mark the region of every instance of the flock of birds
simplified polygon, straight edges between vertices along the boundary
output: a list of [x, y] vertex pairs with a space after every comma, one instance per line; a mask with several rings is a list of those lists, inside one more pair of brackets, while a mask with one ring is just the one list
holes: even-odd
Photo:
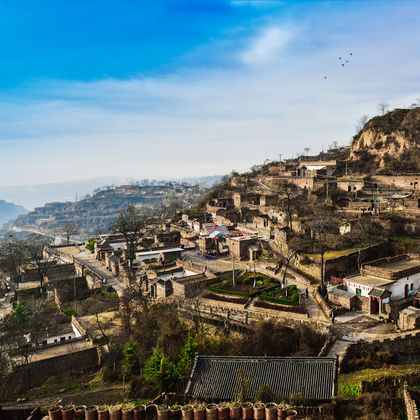
[[[351, 57], [352, 59], [353, 53], [351, 52], [349, 52], [349, 56], [348, 57], [344, 57], [340, 56], [338, 58], [342, 67], [345, 67], [346, 64], [350, 63]], [[324, 76], [324, 79], [327, 79], [327, 76]]]

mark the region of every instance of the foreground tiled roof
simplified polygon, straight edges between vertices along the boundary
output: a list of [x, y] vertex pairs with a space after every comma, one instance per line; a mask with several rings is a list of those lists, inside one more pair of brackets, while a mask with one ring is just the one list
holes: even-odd
[[267, 384], [279, 399], [298, 393], [307, 399], [322, 401], [332, 400], [336, 392], [337, 366], [336, 358], [314, 357], [241, 357], [217, 356], [196, 356], [191, 376], [185, 392], [197, 398], [212, 400], [233, 400], [237, 395], [239, 390], [238, 371], [243, 371], [245, 380], [250, 381], [249, 394], [247, 398], [252, 399], [261, 385]]

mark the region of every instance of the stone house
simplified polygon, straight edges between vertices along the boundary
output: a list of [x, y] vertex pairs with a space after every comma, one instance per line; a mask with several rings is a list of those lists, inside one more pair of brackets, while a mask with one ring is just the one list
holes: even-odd
[[398, 327], [403, 331], [416, 329], [420, 329], [420, 309], [413, 306], [409, 306], [401, 311], [398, 318]]
[[229, 249], [231, 255], [233, 255], [234, 259], [241, 260], [248, 260], [253, 261], [257, 259], [261, 252], [260, 250], [258, 238], [255, 238], [243, 236], [236, 237], [226, 238], [226, 242]]
[[[396, 176], [380, 175], [376, 175], [371, 178], [375, 182], [379, 185], [381, 184], [407, 191], [414, 191], [420, 189], [420, 175], [402, 175]], [[376, 185], [373, 186], [376, 188]]]
[[362, 300], [367, 301], [370, 314], [376, 314], [385, 310], [385, 304], [392, 302], [398, 302], [402, 300], [410, 300], [420, 289], [420, 259], [415, 255], [408, 255], [404, 254], [399, 256], [379, 259], [362, 265], [361, 273], [356, 275], [344, 278], [344, 283], [347, 290], [358, 296]]
[[345, 178], [341, 178], [337, 179], [337, 188], [340, 190], [348, 192], [354, 192], [361, 191], [364, 187], [365, 183], [364, 180], [351, 179], [347, 178], [343, 177]]
[[334, 304], [342, 307], [348, 310], [354, 309], [357, 305], [357, 298], [356, 294], [338, 287], [333, 287], [328, 290], [328, 301]]
[[178, 231], [172, 231], [166, 230], [168, 231], [163, 231], [156, 234], [154, 238], [154, 245], [157, 247], [162, 246], [160, 247], [171, 246], [179, 246], [180, 244], [180, 232]]

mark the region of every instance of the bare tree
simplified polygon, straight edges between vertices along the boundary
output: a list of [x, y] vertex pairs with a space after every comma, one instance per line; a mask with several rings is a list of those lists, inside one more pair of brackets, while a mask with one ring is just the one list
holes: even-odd
[[378, 111], [383, 115], [387, 112], [388, 112], [389, 108], [389, 104], [383, 101], [384, 102], [380, 102], [377, 107]]
[[321, 258], [321, 289], [323, 293], [325, 290], [325, 275], [324, 260], [325, 254], [330, 247], [330, 244], [328, 238], [328, 234], [336, 234], [338, 223], [332, 210], [326, 207], [320, 207], [314, 211], [314, 217], [310, 224], [312, 232], [314, 247], [320, 254]]
[[67, 245], [69, 245], [71, 238], [71, 236], [76, 234], [79, 233], [79, 229], [78, 226], [72, 223], [67, 223], [61, 227], [61, 231], [64, 235], [65, 236]]
[[40, 289], [40, 293], [42, 294], [43, 283], [46, 276], [52, 264], [56, 262], [53, 256], [44, 250], [50, 246], [49, 241], [39, 235], [31, 235], [25, 242], [25, 248], [31, 264], [32, 264], [37, 271], [39, 275]]
[[359, 121], [356, 126], [356, 133], [359, 133], [365, 126], [369, 119], [369, 117], [366, 113], [365, 115], [361, 115], [363, 116], [359, 119]]
[[280, 188], [280, 193], [281, 197], [280, 204], [280, 208], [287, 214], [288, 224], [290, 231], [293, 231], [293, 214], [296, 209], [295, 205], [297, 201], [298, 187], [294, 184], [288, 183], [284, 183]]
[[145, 225], [146, 216], [142, 210], [137, 209], [133, 206], [129, 206], [126, 210], [121, 211], [119, 216], [116, 221], [111, 224], [110, 228], [111, 232], [122, 234], [125, 240], [126, 246], [126, 258], [129, 264], [129, 268], [130, 282], [133, 280], [134, 264], [137, 248], [142, 237], [142, 231]]
[[0, 267], [2, 268], [10, 274], [14, 283], [16, 283], [16, 288], [19, 288], [19, 284], [21, 280], [22, 276], [22, 267], [28, 260], [28, 254], [25, 245], [25, 241], [21, 240], [12, 239], [7, 241], [2, 242], [0, 246]]

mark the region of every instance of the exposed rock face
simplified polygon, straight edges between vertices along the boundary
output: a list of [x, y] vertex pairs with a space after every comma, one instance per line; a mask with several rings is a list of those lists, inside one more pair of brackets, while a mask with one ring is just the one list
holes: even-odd
[[373, 169], [386, 170], [384, 169], [407, 171], [420, 170], [418, 166], [420, 154], [420, 107], [410, 109], [397, 109], [382, 116], [372, 118], [355, 138], [351, 147], [350, 158], [354, 163], [359, 163], [361, 167], [368, 165]]

